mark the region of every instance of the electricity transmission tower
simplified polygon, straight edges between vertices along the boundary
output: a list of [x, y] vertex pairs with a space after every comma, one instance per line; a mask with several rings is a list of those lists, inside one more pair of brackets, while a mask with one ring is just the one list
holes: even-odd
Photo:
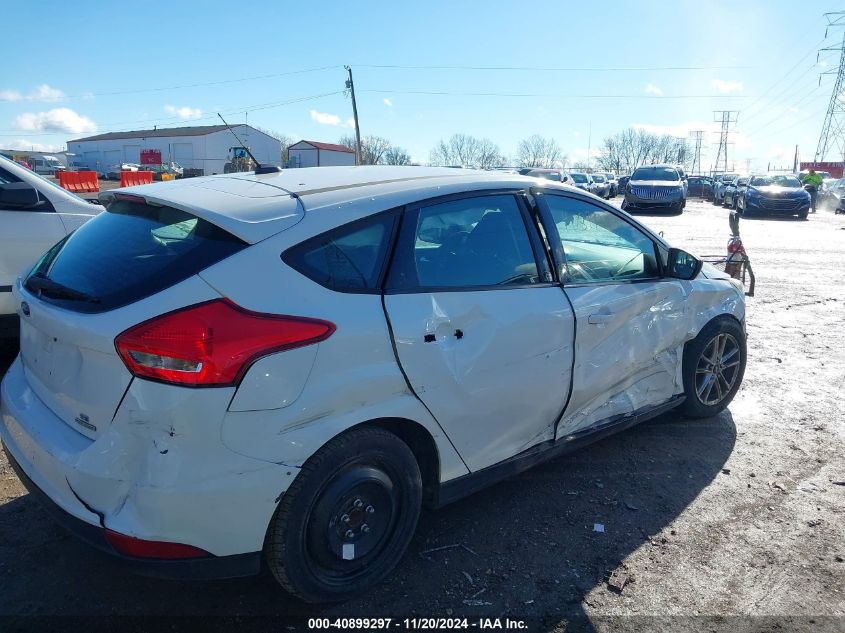
[[[819, 51], [840, 51], [839, 67], [821, 74], [833, 74], [837, 75], [822, 128], [815, 156], [815, 162], [823, 161], [829, 150], [837, 150], [836, 158], [841, 159], [845, 164], [845, 29], [843, 29], [843, 38], [840, 46], [824, 48]], [[845, 27], [845, 11], [829, 13], [823, 15], [829, 22], [826, 31], [832, 27]], [[821, 84], [821, 75], [819, 80]]]
[[719, 171], [720, 160], [723, 164], [722, 174], [728, 172], [727, 152], [729, 143], [728, 140], [730, 129], [730, 125], [737, 122], [739, 111], [714, 111], [714, 122], [721, 122], [721, 128], [719, 146], [716, 159], [714, 166], [714, 171]]
[[690, 174], [696, 174], [697, 172], [701, 172], [701, 149], [704, 132], [704, 130], [695, 130], [689, 132], [689, 136], [695, 141], [695, 145], [692, 164], [690, 171]]

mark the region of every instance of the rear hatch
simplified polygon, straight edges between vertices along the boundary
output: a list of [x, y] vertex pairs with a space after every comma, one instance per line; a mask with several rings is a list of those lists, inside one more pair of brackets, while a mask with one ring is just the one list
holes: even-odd
[[114, 339], [123, 331], [135, 324], [186, 305], [219, 297], [196, 273], [246, 247], [247, 243], [206, 220], [174, 207], [147, 204], [137, 197], [117, 198], [105, 211], [48, 251], [27, 276], [21, 290], [21, 357], [28, 381], [34, 392], [61, 420], [93, 440], [107, 429], [132, 377], [115, 349]]

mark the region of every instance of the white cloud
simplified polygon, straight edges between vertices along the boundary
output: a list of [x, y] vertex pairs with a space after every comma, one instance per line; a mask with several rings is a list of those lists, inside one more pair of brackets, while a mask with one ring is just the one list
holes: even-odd
[[342, 125], [340, 116], [328, 113], [322, 113], [315, 110], [310, 110], [310, 116], [313, 121], [319, 124], [324, 125], [338, 126]]
[[644, 91], [648, 94], [652, 94], [658, 96], [662, 96], [663, 92], [660, 88], [651, 83], [650, 83], [645, 86]]
[[347, 127], [354, 128], [355, 126], [354, 118], [351, 117], [347, 119], [346, 124]]
[[203, 110], [198, 108], [193, 108], [185, 106], [181, 107], [177, 107], [170, 105], [165, 105], [164, 110], [171, 115], [176, 116], [184, 120], [196, 119], [202, 117], [203, 113]]
[[18, 129], [28, 131], [64, 132], [73, 133], [94, 132], [97, 128], [96, 124], [90, 119], [68, 108], [58, 108], [46, 112], [32, 113], [23, 113], [16, 118], [15, 125]]
[[64, 147], [60, 145], [48, 144], [36, 142], [32, 142], [25, 139], [17, 139], [8, 143], [7, 142], [8, 149], [27, 151], [50, 152], [60, 152], [64, 150]]
[[738, 92], [743, 90], [743, 84], [735, 81], [728, 81], [720, 79], [713, 79], [711, 82], [711, 86], [721, 93], [726, 94], [724, 93]]
[[393, 106], [393, 103], [391, 99], [385, 98], [384, 97], [383, 102], [386, 106], [391, 107]]
[[47, 84], [39, 85], [34, 92], [30, 93], [27, 97], [28, 100], [50, 102], [54, 102], [62, 100], [65, 98], [65, 94], [60, 90], [52, 87]]
[[0, 90], [0, 101], [4, 101], [13, 102], [22, 100], [22, 95], [18, 91], [14, 90]]

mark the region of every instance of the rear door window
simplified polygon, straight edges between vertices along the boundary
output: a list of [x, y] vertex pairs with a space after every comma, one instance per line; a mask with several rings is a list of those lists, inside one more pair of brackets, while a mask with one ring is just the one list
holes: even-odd
[[287, 264], [324, 287], [343, 292], [378, 292], [380, 279], [384, 266], [396, 217], [396, 213], [387, 213], [343, 226], [308, 240], [286, 251], [282, 257]]
[[165, 206], [154, 206], [127, 200], [115, 200], [107, 209], [49, 250], [34, 267], [26, 281], [27, 288], [49, 302], [80, 312], [101, 312], [117, 308], [144, 298], [180, 282], [246, 247], [246, 243], [215, 225], [181, 210]]
[[499, 288], [531, 285], [547, 281], [545, 266], [543, 276], [538, 270], [537, 261], [521, 210], [514, 196], [504, 194], [465, 198], [422, 207], [406, 214], [388, 284], [389, 290]]

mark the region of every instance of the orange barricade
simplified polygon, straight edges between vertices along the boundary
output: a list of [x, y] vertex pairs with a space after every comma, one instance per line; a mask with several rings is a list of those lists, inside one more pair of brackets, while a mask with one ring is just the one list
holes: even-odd
[[125, 187], [136, 186], [145, 184], [149, 184], [153, 182], [153, 175], [151, 171], [139, 171], [135, 172], [131, 171], [120, 171], [120, 186]]
[[92, 193], [100, 191], [97, 172], [93, 171], [80, 171], [76, 172], [62, 171], [58, 175], [60, 186], [74, 193]]

